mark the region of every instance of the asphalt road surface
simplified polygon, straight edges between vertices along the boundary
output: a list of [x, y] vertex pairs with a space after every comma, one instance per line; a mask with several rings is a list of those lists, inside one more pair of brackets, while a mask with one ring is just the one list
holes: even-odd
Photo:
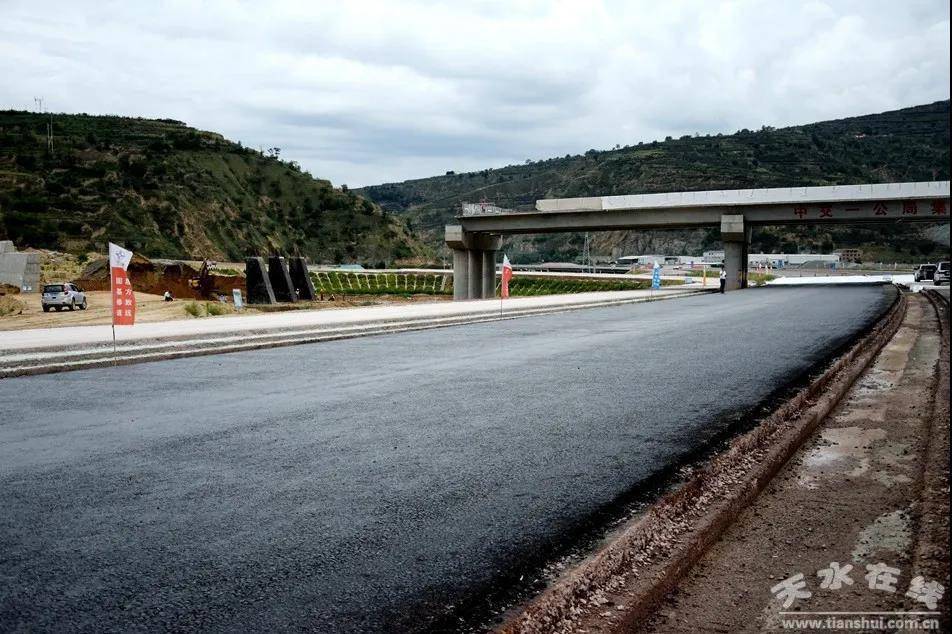
[[512, 572], [551, 554], [594, 515], [722, 431], [730, 418], [748, 410], [777, 388], [828, 355], [882, 312], [894, 296], [892, 286], [770, 288], [268, 350], [0, 380], [0, 631], [157, 629], [370, 631], [430, 628]]

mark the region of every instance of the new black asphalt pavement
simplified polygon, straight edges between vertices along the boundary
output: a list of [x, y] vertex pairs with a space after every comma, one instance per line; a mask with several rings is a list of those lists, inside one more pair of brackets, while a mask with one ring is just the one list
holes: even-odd
[[507, 576], [557, 551], [589, 519], [723, 431], [724, 427], [870, 324], [893, 300], [891, 286], [770, 288], [276, 349], [0, 380], [0, 630], [85, 631], [145, 629], [369, 631], [423, 629], [451, 624], [454, 612]]

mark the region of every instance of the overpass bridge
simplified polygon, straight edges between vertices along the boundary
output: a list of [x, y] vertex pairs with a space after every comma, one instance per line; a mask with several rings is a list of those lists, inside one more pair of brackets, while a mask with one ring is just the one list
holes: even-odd
[[524, 212], [513, 211], [457, 216], [457, 223], [445, 227], [446, 244], [453, 250], [454, 278], [454, 299], [490, 298], [494, 296], [496, 255], [504, 235], [583, 231], [673, 229], [719, 227], [724, 245], [728, 291], [744, 288], [747, 282], [747, 254], [752, 228], [756, 226], [812, 224], [850, 224], [896, 222], [949, 222], [950, 181], [921, 182], [665, 193], [537, 200], [535, 210]]

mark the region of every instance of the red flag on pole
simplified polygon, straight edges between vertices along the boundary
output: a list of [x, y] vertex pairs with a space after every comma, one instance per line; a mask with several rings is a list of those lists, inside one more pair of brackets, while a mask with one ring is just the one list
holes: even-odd
[[511, 280], [513, 273], [512, 266], [505, 253], [502, 265], [501, 286], [501, 298], [509, 298], [509, 281]]
[[128, 277], [127, 269], [133, 255], [130, 251], [109, 242], [109, 255], [113, 326], [120, 325], [133, 325], [135, 320], [136, 306], [131, 281]]

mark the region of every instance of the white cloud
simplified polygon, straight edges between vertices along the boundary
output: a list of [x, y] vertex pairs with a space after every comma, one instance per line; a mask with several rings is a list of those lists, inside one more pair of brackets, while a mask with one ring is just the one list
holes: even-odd
[[940, 1], [878, 2], [851, 0], [801, 3], [790, 0], [561, 2], [495, 1], [464, 3], [355, 1], [345, 2], [186, 2], [154, 3], [0, 0], [0, 107], [32, 108], [34, 95], [42, 95], [52, 110], [178, 118], [253, 146], [277, 146], [316, 175], [354, 186], [492, 166], [689, 133], [730, 132], [741, 127], [778, 126], [873, 112], [949, 98], [949, 3]]

